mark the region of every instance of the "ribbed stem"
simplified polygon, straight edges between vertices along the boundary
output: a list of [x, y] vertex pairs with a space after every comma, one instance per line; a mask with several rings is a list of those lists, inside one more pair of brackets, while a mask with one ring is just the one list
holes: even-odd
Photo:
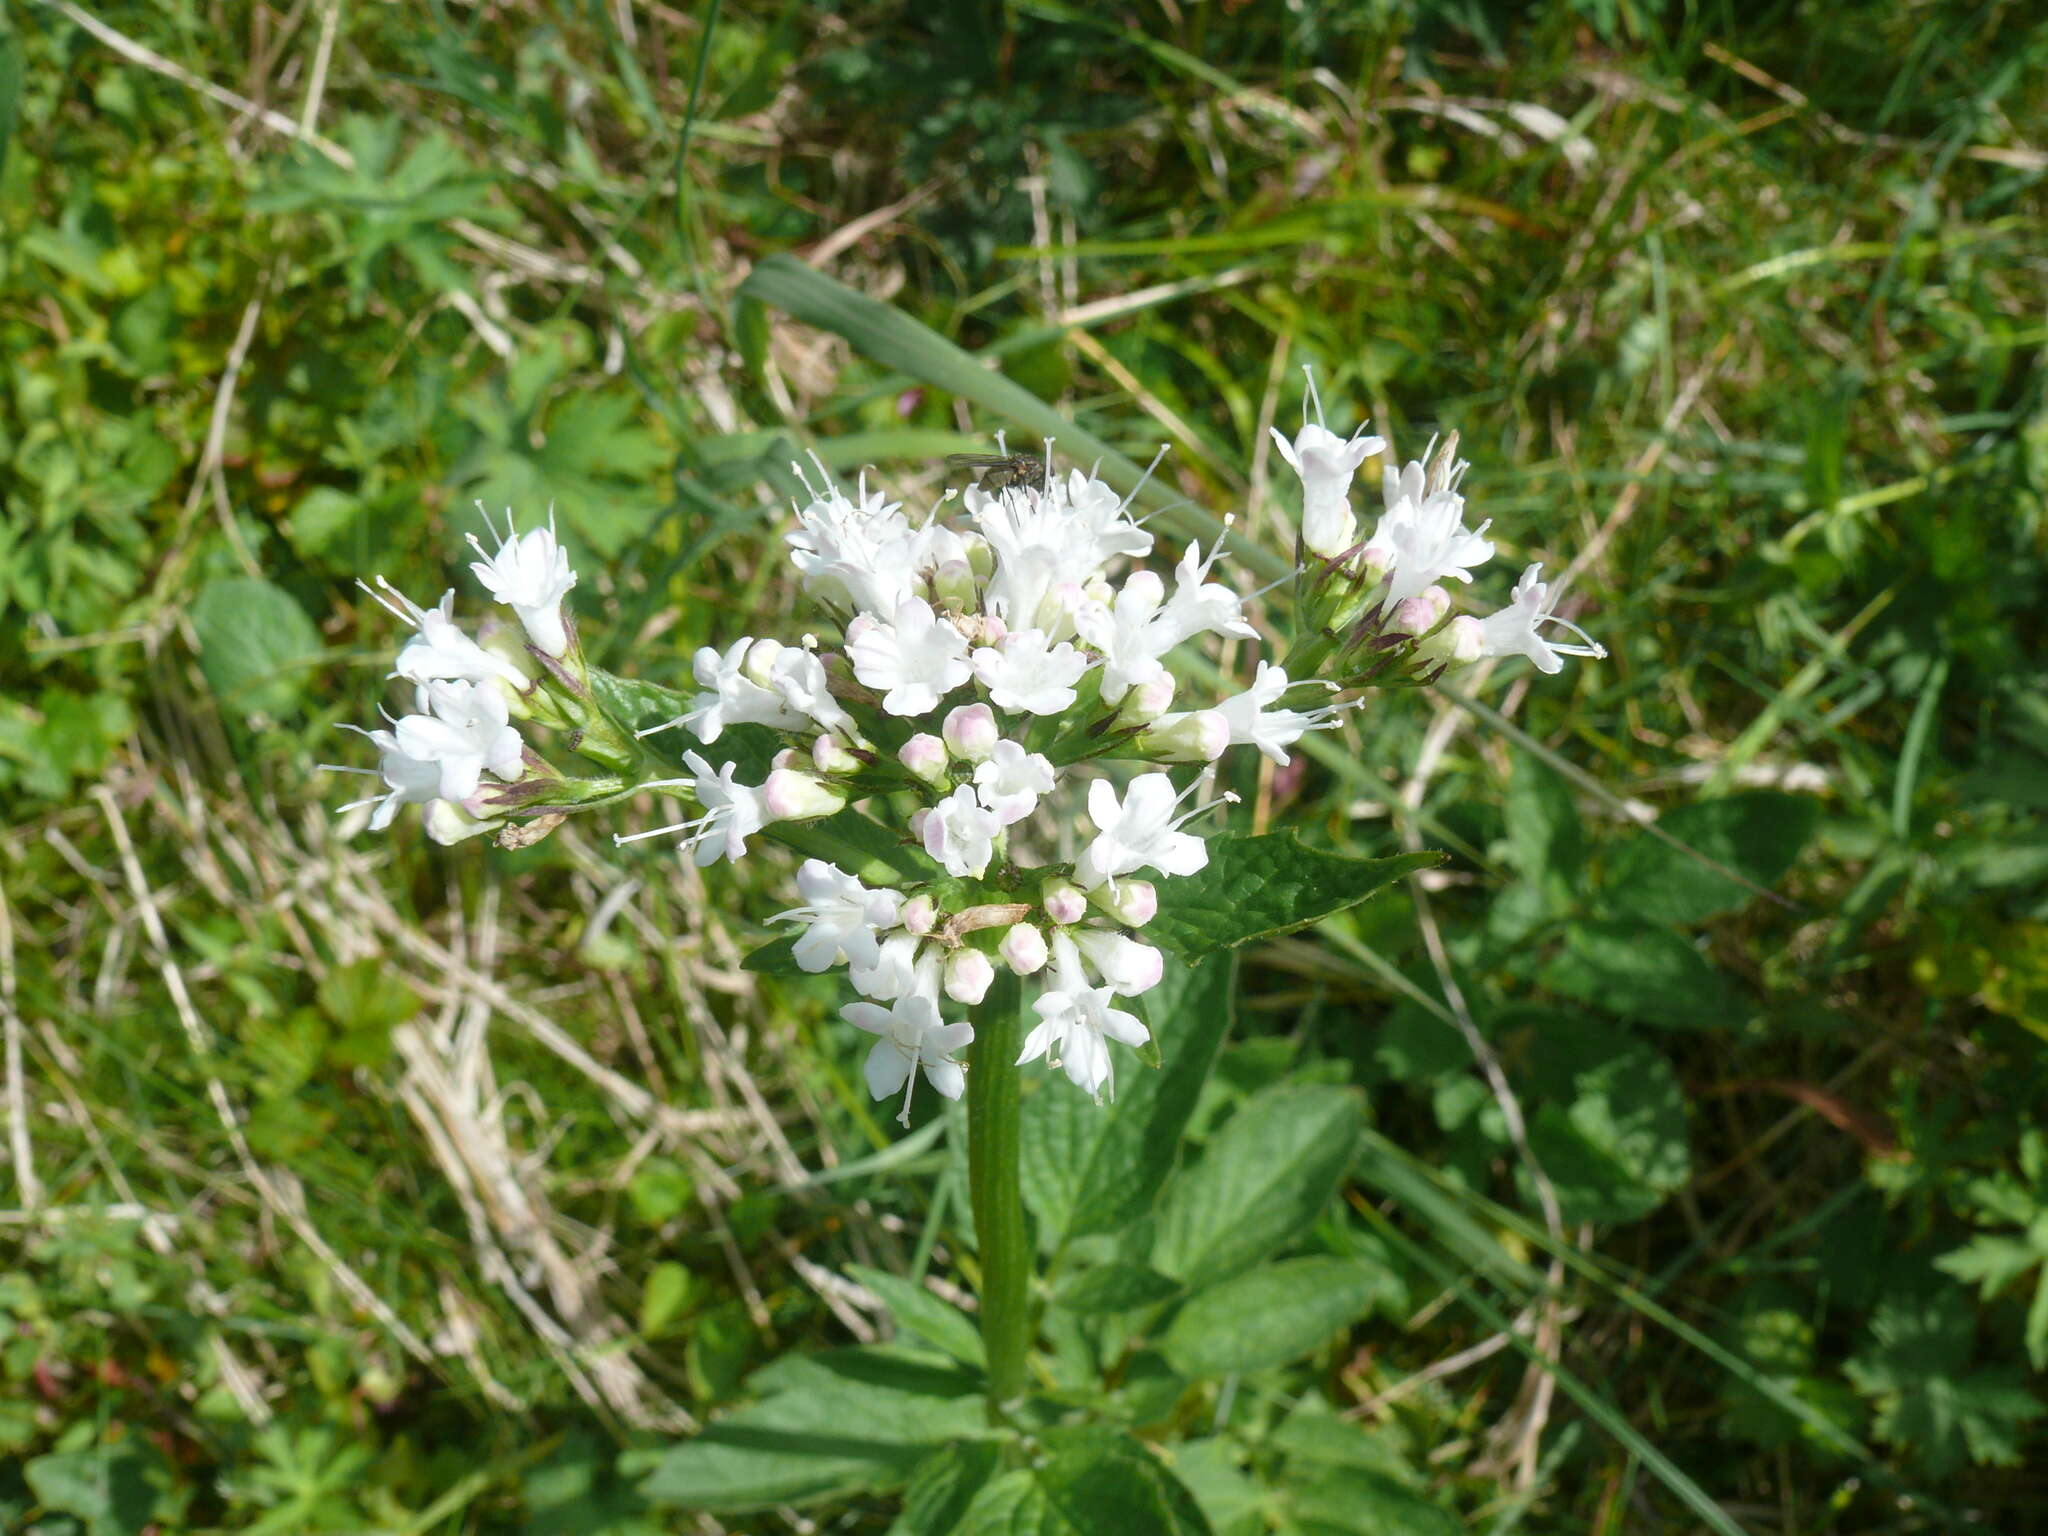
[[1017, 977], [1002, 967], [977, 1011], [975, 1040], [970, 1048], [967, 1092], [969, 1181], [981, 1265], [980, 1326], [988, 1363], [990, 1420], [1000, 1422], [1003, 1408], [1023, 1395], [1026, 1384], [1025, 1359], [1030, 1337], [1029, 1286], [1034, 1259], [1024, 1218], [1020, 1178], [1020, 1074], [1015, 1062], [1021, 1046], [1021, 989]]

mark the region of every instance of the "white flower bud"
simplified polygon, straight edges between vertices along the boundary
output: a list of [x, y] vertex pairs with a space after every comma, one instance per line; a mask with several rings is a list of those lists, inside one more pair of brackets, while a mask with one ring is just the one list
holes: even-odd
[[958, 1003], [971, 1005], [981, 1003], [993, 981], [995, 974], [993, 965], [987, 956], [977, 949], [962, 948], [952, 952], [944, 965], [943, 988], [947, 997]]
[[1445, 627], [1421, 642], [1414, 653], [1417, 661], [1425, 665], [1447, 664], [1453, 666], [1468, 665], [1485, 655], [1485, 633], [1483, 621], [1470, 615], [1459, 615], [1451, 620]]
[[1099, 907], [1127, 926], [1139, 929], [1151, 921], [1158, 911], [1157, 890], [1152, 882], [1135, 879], [1119, 879], [1113, 890], [1107, 883], [1090, 894]]
[[917, 778], [934, 785], [943, 783], [946, 776], [948, 758], [945, 744], [939, 737], [920, 732], [904, 744], [898, 755], [903, 766]]
[[982, 639], [988, 646], [998, 646], [1007, 636], [1010, 629], [999, 614], [986, 614], [982, 620]]
[[856, 773], [863, 765], [838, 737], [824, 733], [815, 739], [812, 751], [812, 762], [817, 772], [823, 775]]
[[920, 936], [928, 935], [937, 926], [938, 916], [935, 904], [929, 896], [921, 894], [904, 903], [900, 915], [901, 924], [911, 933]]
[[1176, 680], [1172, 673], [1163, 670], [1152, 677], [1133, 686], [1126, 692], [1116, 717], [1117, 726], [1148, 725], [1167, 711], [1171, 704], [1176, 690]]
[[987, 704], [978, 704], [954, 707], [946, 716], [942, 728], [943, 741], [954, 755], [966, 761], [978, 763], [988, 758], [999, 738], [998, 726], [993, 712]]
[[923, 828], [930, 815], [930, 808], [919, 808], [911, 813], [908, 819], [908, 827], [913, 837], [921, 839], [923, 835]]
[[808, 775], [792, 769], [780, 768], [769, 775], [760, 792], [762, 805], [770, 820], [807, 820], [834, 814], [846, 805], [846, 795]]
[[1058, 925], [1068, 925], [1080, 921], [1087, 911], [1087, 895], [1071, 882], [1064, 880], [1053, 880], [1045, 886], [1042, 893], [1042, 903], [1049, 920]]
[[1019, 923], [1010, 928], [999, 945], [999, 954], [1012, 971], [1020, 976], [1034, 974], [1044, 967], [1048, 958], [1048, 948], [1044, 935], [1030, 923]]
[[987, 580], [995, 570], [995, 556], [992, 548], [985, 538], [975, 532], [960, 536], [970, 570], [978, 580]]
[[767, 688], [772, 685], [774, 667], [784, 648], [776, 639], [757, 639], [748, 649], [740, 670], [743, 676], [760, 687]]
[[796, 762], [797, 752], [794, 747], [784, 747], [776, 752], [771, 759], [770, 768], [776, 770], [793, 768]]
[[1230, 727], [1226, 717], [1213, 709], [1160, 717], [1151, 728], [1134, 739], [1134, 750], [1156, 760], [1171, 762], [1210, 762], [1221, 756], [1230, 743]]

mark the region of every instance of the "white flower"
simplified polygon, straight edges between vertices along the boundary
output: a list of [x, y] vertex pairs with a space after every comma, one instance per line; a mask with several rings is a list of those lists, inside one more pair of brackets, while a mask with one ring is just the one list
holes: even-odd
[[1356, 541], [1356, 521], [1349, 504], [1349, 492], [1354, 475], [1365, 460], [1384, 450], [1384, 440], [1376, 436], [1361, 436], [1363, 424], [1350, 439], [1341, 438], [1321, 424], [1305, 422], [1291, 443], [1275, 428], [1269, 429], [1283, 459], [1295, 470], [1303, 485], [1302, 543], [1306, 549], [1331, 560], [1348, 551]]
[[968, 1005], [979, 1004], [984, 998], [995, 977], [993, 964], [989, 957], [977, 949], [963, 947], [952, 952], [944, 962], [943, 985], [945, 995], [953, 1001]]
[[1017, 742], [998, 741], [985, 761], [975, 768], [974, 781], [981, 803], [995, 815], [1000, 826], [1010, 826], [1032, 814], [1040, 797], [1052, 791], [1057, 776], [1049, 760], [1041, 754], [1029, 753]]
[[974, 1033], [970, 1023], [943, 1023], [936, 1001], [922, 995], [899, 1000], [886, 1009], [871, 1003], [854, 1003], [841, 1008], [842, 1017], [859, 1028], [879, 1036], [864, 1065], [864, 1078], [874, 1099], [887, 1099], [901, 1088], [905, 1098], [898, 1122], [907, 1126], [915, 1075], [920, 1068], [931, 1087], [947, 1099], [959, 1099], [964, 1089], [964, 1072], [952, 1055], [972, 1043]]
[[1466, 466], [1455, 458], [1455, 434], [1440, 452], [1433, 451], [1428, 465], [1414, 460], [1397, 471], [1390, 465], [1382, 478], [1386, 509], [1369, 544], [1368, 557], [1388, 569], [1389, 589], [1384, 601], [1394, 605], [1447, 578], [1470, 582], [1472, 568], [1492, 558], [1495, 546], [1482, 536], [1491, 523], [1482, 523], [1475, 533], [1463, 528], [1464, 498], [1456, 491]]
[[967, 681], [971, 675], [966, 640], [952, 624], [940, 618], [924, 600], [910, 597], [894, 608], [892, 622], [867, 624], [847, 647], [856, 677], [868, 687], [884, 691], [883, 708], [890, 714], [915, 717], [934, 710], [943, 696]]
[[342, 807], [346, 811], [367, 803], [376, 805], [369, 824], [373, 830], [387, 828], [402, 804], [426, 804], [439, 800], [461, 802], [475, 794], [486, 771], [509, 783], [523, 773], [523, 740], [510, 724], [505, 698], [497, 688], [460, 681], [434, 681], [417, 688], [420, 713], [403, 716], [389, 729], [367, 730], [352, 725], [345, 727], [367, 737], [380, 750], [379, 776], [389, 792]]
[[454, 590], [448, 590], [434, 609], [422, 609], [396, 590], [380, 575], [376, 579], [379, 591], [361, 582], [357, 584], [392, 615], [415, 627], [415, 632], [401, 647], [391, 676], [422, 684], [439, 680], [477, 682], [500, 680], [523, 693], [530, 680], [511, 660], [486, 650], [456, 625], [453, 618]]
[[1121, 802], [1109, 780], [1097, 780], [1090, 784], [1088, 809], [1098, 832], [1077, 862], [1075, 880], [1086, 891], [1146, 866], [1168, 875], [1190, 875], [1205, 867], [1209, 859], [1203, 839], [1178, 829], [1204, 807], [1174, 815], [1180, 800], [1203, 781], [1199, 779], [1177, 794], [1166, 772], [1141, 774], [1131, 782]]
[[[819, 466], [827, 485], [822, 495], [812, 491], [812, 502], [796, 510], [798, 529], [785, 536], [792, 549], [791, 559], [807, 592], [857, 611], [890, 613], [912, 593], [916, 571], [906, 556], [913, 533], [898, 504], [889, 502], [881, 492], [869, 493], [863, 480], [858, 489], [858, 500], [849, 500]], [[803, 479], [802, 466], [792, 466]]]
[[694, 697], [691, 708], [679, 719], [704, 745], [715, 743], [727, 725], [754, 723], [787, 730], [803, 725], [808, 716], [789, 702], [783, 694], [747, 675], [749, 671], [763, 671], [758, 662], [750, 661], [758, 645], [772, 648], [761, 652], [762, 659], [788, 650], [775, 642], [741, 638], [721, 653], [712, 647], [701, 647], [694, 655], [693, 674], [702, 691]]
[[1069, 643], [1050, 644], [1044, 632], [1035, 628], [1009, 632], [998, 647], [983, 647], [974, 651], [972, 661], [975, 674], [988, 689], [995, 706], [1008, 711], [1044, 715], [1058, 714], [1072, 706], [1077, 696], [1074, 686], [1090, 666], [1090, 660]]
[[891, 1001], [931, 990], [923, 985], [923, 955], [918, 935], [900, 931], [882, 941], [872, 964], [851, 962], [848, 976], [857, 991], [865, 997], [879, 1001]]
[[851, 727], [851, 718], [829, 691], [829, 678], [822, 660], [812, 651], [798, 646], [784, 646], [770, 666], [769, 685], [789, 709], [806, 718], [824, 732], [843, 732]]
[[980, 802], [973, 787], [961, 785], [929, 812], [922, 823], [922, 840], [926, 851], [954, 876], [982, 877], [993, 855], [993, 839], [1004, 826], [999, 816]]
[[1159, 658], [1176, 643], [1168, 629], [1154, 623], [1165, 596], [1164, 584], [1154, 572], [1139, 570], [1127, 577], [1112, 604], [1090, 603], [1074, 619], [1081, 637], [1103, 654], [1100, 696], [1105, 704], [1117, 704], [1130, 689], [1150, 684], [1167, 673]]
[[1014, 629], [1041, 627], [1063, 634], [1072, 592], [1085, 585], [1113, 557], [1149, 551], [1152, 538], [1124, 516], [1124, 504], [1105, 486], [1075, 472], [1066, 482], [1053, 477], [1042, 490], [1013, 485], [994, 495], [972, 487], [965, 494], [965, 504], [994, 555], [995, 567], [988, 589], [987, 608]]
[[552, 513], [548, 524], [519, 535], [509, 507], [505, 532], [500, 535], [479, 502], [488, 532], [500, 542], [496, 555], [488, 554], [472, 533], [467, 540], [482, 559], [471, 564], [472, 571], [496, 601], [512, 607], [531, 643], [548, 657], [559, 658], [567, 654], [569, 640], [562, 614], [562, 601], [578, 579], [555, 536]]
[[824, 861], [809, 858], [798, 868], [797, 885], [804, 904], [776, 915], [771, 921], [792, 921], [806, 925], [793, 946], [794, 959], [803, 971], [821, 973], [843, 960], [852, 965], [872, 969], [880, 960], [879, 930], [895, 926], [903, 899], [898, 892], [889, 889], [871, 890], [853, 876]]
[[[1577, 626], [1549, 611], [1548, 584], [1541, 580], [1541, 563], [1529, 565], [1513, 590], [1511, 605], [1481, 620], [1484, 656], [1524, 655], [1542, 672], [1552, 675], [1562, 670], [1561, 656], [1604, 658], [1607, 651]], [[1537, 635], [1538, 625], [1552, 623], [1583, 639], [1585, 645], [1555, 644]]]
[[1205, 632], [1257, 639], [1257, 630], [1243, 618], [1242, 599], [1230, 588], [1206, 580], [1223, 548], [1219, 539], [1205, 561], [1202, 557], [1199, 543], [1189, 545], [1176, 569], [1176, 587], [1160, 612], [1157, 622], [1172, 638], [1162, 650]]
[[1017, 1065], [1043, 1057], [1053, 1066], [1063, 1068], [1074, 1084], [1100, 1101], [1106, 1087], [1113, 1097], [1113, 1066], [1107, 1043], [1112, 1040], [1136, 1048], [1150, 1039], [1146, 1026], [1134, 1015], [1111, 1007], [1112, 989], [1088, 986], [1073, 939], [1061, 930], [1052, 937], [1054, 982], [1033, 1004], [1040, 1021], [1026, 1038]]
[[1081, 539], [1086, 540], [1090, 564], [1098, 566], [1115, 556], [1141, 557], [1151, 552], [1153, 536], [1126, 516], [1127, 501], [1105, 483], [1074, 468], [1066, 481], [1066, 500]]
[[746, 839], [759, 831], [770, 819], [761, 789], [734, 783], [737, 765], [729, 762], [715, 771], [696, 751], [687, 751], [683, 758], [692, 775], [689, 779], [652, 781], [643, 788], [687, 787], [697, 800], [704, 814], [694, 819], [626, 835], [615, 835], [614, 842], [619, 845], [659, 835], [681, 832], [697, 866], [706, 866], [723, 858], [735, 861], [746, 853]]
[[1156, 948], [1107, 929], [1076, 927], [1065, 931], [1105, 984], [1118, 995], [1133, 996], [1147, 992], [1163, 978], [1163, 954]]
[[1244, 692], [1221, 702], [1215, 709], [1229, 725], [1231, 745], [1254, 745], [1262, 754], [1283, 767], [1291, 761], [1288, 750], [1307, 730], [1334, 728], [1339, 710], [1335, 705], [1304, 712], [1273, 707], [1292, 687], [1285, 670], [1261, 659], [1252, 683]]

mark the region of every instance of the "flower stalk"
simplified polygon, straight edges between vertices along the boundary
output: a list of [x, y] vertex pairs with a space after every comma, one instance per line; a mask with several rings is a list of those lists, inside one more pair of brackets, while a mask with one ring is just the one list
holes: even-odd
[[968, 1058], [967, 1093], [969, 1188], [982, 1269], [979, 1320], [987, 1360], [989, 1422], [999, 1424], [1026, 1389], [1026, 1353], [1030, 1337], [1030, 1281], [1034, 1259], [1021, 1196], [1020, 1070], [1016, 1064], [1020, 1049], [1022, 993], [1018, 979], [1006, 968], [999, 968], [980, 1009]]

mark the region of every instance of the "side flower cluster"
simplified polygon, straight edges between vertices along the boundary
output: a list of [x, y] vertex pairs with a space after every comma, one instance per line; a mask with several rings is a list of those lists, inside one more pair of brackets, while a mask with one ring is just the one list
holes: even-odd
[[[699, 866], [742, 858], [760, 837], [803, 851], [795, 904], [779, 914], [793, 964], [814, 974], [843, 967], [859, 999], [841, 1014], [872, 1037], [864, 1077], [876, 1099], [901, 1098], [904, 1122], [919, 1080], [949, 1099], [963, 1093], [971, 1020], [1002, 969], [1030, 980], [1034, 1018], [1017, 1064], [1043, 1061], [1099, 1101], [1114, 1092], [1119, 1054], [1151, 1039], [1135, 1002], [1162, 979], [1163, 953], [1145, 935], [1174, 886], [1208, 867], [1203, 815], [1236, 798], [1216, 788], [1219, 759], [1246, 748], [1283, 767], [1307, 732], [1332, 729], [1368, 686], [1424, 684], [1480, 656], [1526, 655], [1544, 672], [1601, 650], [1554, 613], [1538, 566], [1529, 567], [1507, 608], [1484, 617], [1455, 613], [1446, 582], [1464, 583], [1495, 552], [1484, 523], [1468, 529], [1455, 443], [1383, 474], [1384, 511], [1364, 538], [1350, 499], [1356, 471], [1385, 448], [1380, 438], [1332, 433], [1318, 417], [1279, 446], [1301, 479], [1303, 507], [1293, 645], [1282, 662], [1259, 658], [1249, 685], [1219, 698], [1192, 697], [1183, 658], [1226, 639], [1242, 654], [1262, 641], [1238, 590], [1218, 574], [1222, 542], [1163, 551], [1123, 497], [1091, 473], [1012, 459], [1000, 483], [971, 487], [920, 517], [862, 481], [848, 491], [820, 467], [786, 537], [792, 571], [824, 621], [794, 641], [748, 636], [699, 650], [670, 718], [628, 737], [601, 675], [586, 666], [562, 603], [576, 579], [550, 527], [499, 533], [472, 571], [516, 623], [493, 617], [472, 637], [455, 623], [452, 592], [424, 610], [383, 584], [371, 594], [410, 629], [392, 674], [414, 686], [416, 711], [365, 733], [380, 751], [370, 822], [383, 827], [403, 804], [422, 804], [430, 834], [443, 842], [496, 829], [502, 842], [530, 840], [564, 812], [650, 791], [686, 802], [678, 818], [616, 840], [673, 837]], [[519, 724], [549, 726], [614, 776], [569, 780], [524, 742]], [[817, 824], [845, 814], [889, 845], [887, 857], [849, 858], [847, 838]], [[672, 730], [688, 739], [665, 763], [654, 758]]]

